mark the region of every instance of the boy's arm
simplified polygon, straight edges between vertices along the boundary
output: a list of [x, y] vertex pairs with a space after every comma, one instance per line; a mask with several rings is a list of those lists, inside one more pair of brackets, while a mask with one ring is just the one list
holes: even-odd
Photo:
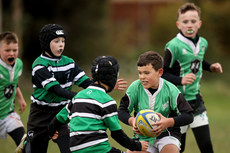
[[202, 63], [202, 66], [203, 70], [209, 71], [212, 72], [223, 73], [222, 67], [220, 63], [216, 62], [218, 63], [215, 63], [211, 64], [204, 60]]
[[210, 65], [211, 67], [211, 64], [204, 60], [203, 59], [202, 65], [202, 69], [206, 71], [210, 71], [211, 73]]
[[177, 105], [178, 103], [177, 107], [179, 111], [181, 114], [175, 117], [174, 118], [175, 123], [174, 124], [175, 127], [179, 127], [182, 126], [187, 125], [193, 122], [193, 110], [189, 103], [186, 100], [182, 94], [180, 93], [177, 99]]
[[129, 138], [123, 131], [124, 130], [119, 130], [115, 131], [111, 131], [111, 137], [115, 140], [121, 145], [126, 148], [127, 148], [132, 151], [136, 150], [137, 151], [141, 151], [142, 149], [141, 143], [139, 141], [132, 139]]
[[71, 99], [78, 93], [71, 91], [67, 90], [63, 88], [58, 84], [59, 85], [55, 85], [50, 88], [49, 87], [49, 91], [54, 93], [56, 95], [60, 97], [67, 98], [67, 99]]
[[52, 138], [56, 132], [57, 131], [61, 128], [62, 124], [63, 125], [65, 124], [63, 123], [58, 120], [57, 121], [56, 115], [52, 120], [48, 126], [48, 134], [50, 138]]
[[185, 99], [181, 93], [180, 93], [177, 100], [178, 106], [177, 106], [180, 113], [180, 115], [173, 117], [167, 118], [162, 115], [163, 114], [157, 113], [160, 117], [162, 119], [158, 122], [151, 125], [154, 126], [158, 126], [152, 130], [156, 135], [160, 135], [166, 128], [171, 127], [178, 127], [182, 126], [187, 125], [193, 122], [193, 114], [192, 112], [193, 110], [189, 104]]
[[89, 78], [85, 80], [78, 86], [84, 88], [85, 89], [92, 83], [92, 79], [91, 81]]
[[27, 105], [25, 101], [21, 91], [19, 87], [17, 87], [16, 90], [16, 95], [19, 105], [19, 110], [20, 114], [24, 112], [26, 108], [26, 104]]
[[124, 123], [128, 125], [130, 125], [129, 123], [129, 119], [131, 116], [128, 109], [129, 103], [129, 99], [126, 93], [122, 98], [120, 102], [120, 105], [118, 109], [118, 116], [119, 120], [120, 120]]
[[127, 94], [125, 94], [124, 97], [122, 97], [119, 108], [118, 109], [118, 116], [119, 120], [120, 120], [124, 123], [130, 126], [132, 126], [132, 130], [137, 134], [140, 134], [140, 132], [137, 127], [136, 124], [135, 117], [132, 117], [129, 112], [128, 108], [130, 104], [130, 102], [129, 98]]
[[164, 74], [162, 75], [162, 79], [163, 78], [169, 81], [175, 85], [177, 86], [178, 85], [183, 85], [192, 84], [196, 78], [194, 73], [189, 73], [182, 77], [179, 76], [180, 74], [179, 70], [180, 71], [179, 67], [174, 65], [173, 68], [170, 68], [170, 64], [172, 61], [172, 56], [171, 52], [167, 49], [166, 48], [164, 59]]
[[53, 137], [57, 130], [58, 131], [61, 127], [62, 126], [66, 124], [70, 122], [68, 121], [70, 121], [68, 117], [69, 113], [68, 113], [67, 109], [71, 108], [72, 104], [72, 102], [71, 102], [65, 106], [52, 120], [48, 126], [48, 134], [50, 137], [51, 138]]
[[162, 78], [163, 78], [171, 82], [176, 85], [182, 85], [182, 77], [180, 77], [174, 74], [175, 73], [175, 69], [174, 71], [171, 67], [170, 69], [170, 64], [172, 60], [172, 56], [171, 52], [167, 49], [166, 49], [164, 57], [164, 72], [162, 76]]

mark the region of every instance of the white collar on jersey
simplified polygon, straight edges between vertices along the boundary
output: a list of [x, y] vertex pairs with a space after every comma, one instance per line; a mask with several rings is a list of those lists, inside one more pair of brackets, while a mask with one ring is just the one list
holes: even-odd
[[93, 89], [94, 89], [102, 91], [106, 93], [105, 89], [101, 88], [103, 87], [93, 86], [91, 85], [86, 88]]
[[191, 47], [195, 56], [197, 56], [199, 52], [200, 48], [200, 43], [201, 39], [199, 37], [199, 39], [196, 46], [195, 45], [193, 42], [185, 37], [180, 33], [178, 33], [177, 36], [178, 39], [187, 44]]

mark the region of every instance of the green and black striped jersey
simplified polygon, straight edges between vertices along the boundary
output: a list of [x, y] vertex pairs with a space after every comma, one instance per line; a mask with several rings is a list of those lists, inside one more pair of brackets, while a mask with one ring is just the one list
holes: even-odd
[[[186, 99], [187, 101], [194, 100], [196, 99], [196, 95], [199, 94], [200, 90], [200, 81], [202, 77], [202, 64], [204, 59], [204, 55], [207, 49], [208, 45], [207, 41], [203, 37], [199, 37], [199, 38], [196, 44], [195, 44], [189, 39], [185, 37], [180, 33], [178, 33], [177, 36], [166, 44], [165, 50], [170, 52], [171, 56], [171, 58], [170, 59], [166, 58], [171, 61], [167, 61], [168, 65], [167, 64], [164, 66], [168, 67], [173, 70], [171, 73], [177, 75], [178, 77], [182, 77], [189, 73], [194, 73], [196, 77], [196, 80], [190, 85], [177, 85], [177, 86]], [[172, 80], [168, 80], [172, 82], [174, 81]]]
[[72, 85], [74, 84], [79, 86], [82, 82], [88, 79], [89, 79], [85, 74], [85, 72], [80, 69], [74, 61], [73, 59], [66, 56], [62, 55], [60, 59], [50, 58], [46, 56], [42, 55], [41, 55], [33, 62], [32, 67], [32, 80], [34, 91], [31, 97], [32, 102], [39, 104], [37, 105], [42, 105], [54, 107], [62, 105], [69, 103], [71, 99], [67, 99], [56, 95], [52, 92], [48, 90], [55, 85], [59, 85], [63, 88], [68, 90], [72, 90]]
[[18, 84], [19, 77], [21, 76], [23, 68], [23, 64], [21, 60], [18, 58], [17, 58], [15, 63], [14, 66], [13, 66], [8, 65], [0, 59], [0, 119], [2, 119], [6, 117], [10, 112], [14, 111], [14, 102], [16, 93], [16, 89]]
[[110, 151], [111, 147], [108, 141], [108, 137], [106, 131], [108, 129], [112, 131], [122, 130], [118, 119], [117, 106], [116, 102], [113, 98], [109, 96], [103, 88], [96, 86], [91, 86], [79, 92], [70, 103], [65, 106], [56, 116], [59, 121], [63, 123], [69, 123], [70, 129], [70, 149], [73, 153], [77, 152], [78, 153], [84, 153], [88, 152], [89, 153], [93, 152], [98, 153], [105, 153]]

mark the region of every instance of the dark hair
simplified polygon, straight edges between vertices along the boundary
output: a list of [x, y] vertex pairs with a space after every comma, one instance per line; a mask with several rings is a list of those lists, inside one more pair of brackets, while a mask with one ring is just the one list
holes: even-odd
[[4, 42], [8, 44], [13, 43], [18, 43], [18, 38], [16, 34], [12, 32], [6, 31], [8, 32], [4, 32], [0, 34], [0, 42], [4, 41]]
[[193, 3], [185, 3], [185, 4], [181, 6], [178, 10], [177, 14], [177, 18], [179, 18], [180, 14], [183, 14], [187, 12], [188, 11], [197, 11], [200, 18], [201, 16], [201, 9]]
[[153, 65], [152, 66], [156, 71], [160, 69], [161, 68], [163, 68], [163, 60], [162, 56], [158, 53], [154, 51], [148, 51], [140, 55], [137, 62], [137, 66], [141, 66], [139, 67], [145, 66], [149, 64]]

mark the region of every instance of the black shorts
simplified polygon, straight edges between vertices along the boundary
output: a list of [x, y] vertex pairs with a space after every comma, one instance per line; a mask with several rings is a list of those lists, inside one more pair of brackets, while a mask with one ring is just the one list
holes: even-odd
[[[29, 117], [27, 125], [27, 131], [28, 137], [31, 142], [33, 142], [34, 139], [42, 139], [48, 141], [49, 141], [50, 138], [48, 136], [48, 126], [49, 124], [56, 115], [64, 106], [60, 107], [61, 108], [55, 107], [57, 108], [53, 108], [46, 106], [41, 106], [34, 103], [32, 103], [31, 106]], [[62, 125], [64, 126], [60, 128], [59, 135], [64, 135], [69, 134], [68, 126], [66, 125]]]

